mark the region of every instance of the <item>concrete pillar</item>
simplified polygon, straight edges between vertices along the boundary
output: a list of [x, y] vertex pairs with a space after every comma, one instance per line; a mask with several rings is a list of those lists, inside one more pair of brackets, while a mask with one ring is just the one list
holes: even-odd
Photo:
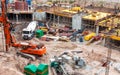
[[53, 22], [55, 22], [55, 14], [53, 14], [54, 16]]
[[59, 22], [60, 16], [58, 16], [58, 24], [59, 26]]
[[32, 15], [32, 19], [34, 22], [34, 12]]
[[47, 19], [50, 19], [51, 22], [51, 15], [50, 13], [50, 18]]
[[99, 33], [99, 26], [96, 26], [96, 35], [100, 34]]
[[19, 20], [18, 18], [18, 14], [16, 14], [16, 20], [17, 24]]
[[104, 37], [103, 39], [102, 46], [105, 46], [105, 43], [106, 39]]

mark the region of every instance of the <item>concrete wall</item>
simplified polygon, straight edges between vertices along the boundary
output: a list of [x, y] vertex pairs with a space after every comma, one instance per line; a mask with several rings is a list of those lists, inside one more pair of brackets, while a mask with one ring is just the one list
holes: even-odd
[[82, 14], [77, 14], [73, 16], [72, 19], [72, 28], [77, 30], [80, 29], [81, 29], [82, 19]]

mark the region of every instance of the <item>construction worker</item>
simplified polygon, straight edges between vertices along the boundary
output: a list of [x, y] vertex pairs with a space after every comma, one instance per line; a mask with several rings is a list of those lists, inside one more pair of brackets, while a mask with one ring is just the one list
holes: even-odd
[[79, 42], [83, 42], [83, 37], [80, 33], [79, 40]]

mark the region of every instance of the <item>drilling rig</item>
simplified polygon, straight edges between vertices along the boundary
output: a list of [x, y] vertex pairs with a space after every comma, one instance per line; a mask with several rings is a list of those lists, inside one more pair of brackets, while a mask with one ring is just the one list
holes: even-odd
[[[7, 13], [6, 0], [1, 0], [1, 10], [0, 23], [4, 24], [3, 25], [5, 40], [5, 45], [6, 51], [9, 51], [10, 46], [11, 47], [19, 48], [22, 49], [18, 52], [21, 54], [24, 54], [24, 56], [29, 55], [30, 57], [31, 53], [33, 55], [42, 55], [46, 53], [46, 48], [44, 44], [38, 45], [30, 43], [23, 42], [19, 43], [16, 41], [14, 36], [12, 34], [11, 36], [11, 31], [12, 27], [11, 23], [8, 22], [7, 15], [6, 16]], [[30, 58], [32, 58], [31, 56]]]

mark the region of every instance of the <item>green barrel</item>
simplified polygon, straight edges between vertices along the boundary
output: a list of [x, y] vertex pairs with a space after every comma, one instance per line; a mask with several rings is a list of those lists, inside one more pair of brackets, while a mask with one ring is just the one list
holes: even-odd
[[34, 64], [30, 64], [24, 67], [24, 71], [25, 75], [36, 75], [37, 68]]
[[37, 75], [48, 75], [48, 65], [46, 64], [42, 64], [44, 63], [40, 64], [39, 65], [37, 69]]
[[44, 34], [42, 30], [36, 30], [36, 37], [39, 38], [43, 36]]

